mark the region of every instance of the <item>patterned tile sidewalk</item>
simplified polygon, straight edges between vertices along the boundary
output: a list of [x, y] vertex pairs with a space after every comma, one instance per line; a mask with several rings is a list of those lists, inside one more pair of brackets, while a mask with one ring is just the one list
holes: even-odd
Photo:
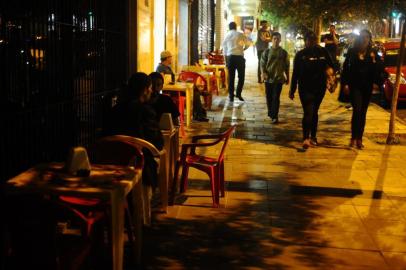
[[[146, 229], [144, 243], [143, 268], [148, 269], [388, 269], [406, 269], [406, 166], [406, 147], [403, 140], [401, 145], [389, 146], [383, 143], [388, 128], [389, 114], [372, 103], [368, 112], [364, 150], [349, 149], [351, 111], [337, 101], [337, 95], [327, 93], [320, 110], [318, 139], [321, 144], [306, 151], [301, 151], [301, 122], [302, 112], [298, 96], [293, 102], [287, 98], [288, 87], [284, 87], [281, 97], [280, 124], [272, 124], [267, 116], [263, 85], [256, 83], [256, 56], [252, 56], [247, 63], [247, 76], [243, 94], [246, 102], [229, 103], [225, 92], [214, 100], [213, 110], [209, 112], [210, 123], [195, 123], [187, 131], [188, 135], [219, 132], [225, 129], [232, 123], [237, 123], [238, 127], [226, 153], [226, 197], [221, 199], [221, 208], [211, 208], [211, 195], [207, 175], [191, 169], [190, 174], [190, 187], [186, 193], [178, 196], [175, 206], [171, 207], [167, 215], [157, 214], [151, 227]], [[397, 122], [397, 133], [406, 134], [406, 126]], [[209, 149], [206, 154], [217, 154], [219, 149]]]

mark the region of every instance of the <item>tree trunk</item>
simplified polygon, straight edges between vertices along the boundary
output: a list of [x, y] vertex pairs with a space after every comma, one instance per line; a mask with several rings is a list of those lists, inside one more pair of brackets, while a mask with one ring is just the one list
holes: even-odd
[[317, 40], [317, 44], [321, 43], [320, 42], [320, 38], [322, 27], [322, 16], [317, 16], [319, 17], [315, 17], [313, 23], [313, 30], [315, 34], [318, 39]]
[[398, 97], [399, 91], [400, 81], [401, 71], [401, 67], [405, 56], [406, 28], [406, 20], [403, 24], [402, 28], [402, 33], [400, 46], [398, 59], [397, 62], [396, 79], [392, 97], [391, 108], [391, 113], [389, 125], [389, 129], [388, 136], [386, 142], [388, 144], [392, 144], [396, 143], [395, 132], [395, 122], [397, 110]]

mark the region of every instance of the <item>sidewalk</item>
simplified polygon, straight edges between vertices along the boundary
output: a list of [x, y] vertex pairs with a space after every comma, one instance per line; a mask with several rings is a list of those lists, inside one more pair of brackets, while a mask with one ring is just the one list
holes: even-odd
[[[272, 124], [267, 116], [263, 85], [256, 83], [256, 61], [247, 61], [247, 76], [243, 94], [246, 102], [229, 104], [226, 94], [214, 99], [214, 110], [209, 113], [210, 123], [194, 123], [187, 133], [196, 134], [225, 130], [232, 122], [239, 124], [226, 152], [226, 196], [220, 200], [221, 208], [211, 208], [211, 195], [207, 176], [191, 168], [190, 175], [190, 187], [185, 195], [179, 195], [175, 206], [170, 207], [169, 214], [157, 214], [151, 228], [146, 229], [144, 241], [144, 269], [302, 269], [406, 269], [406, 144], [391, 146], [383, 144], [388, 128], [389, 114], [372, 103], [368, 111], [364, 150], [349, 149], [351, 111], [337, 101], [337, 95], [327, 93], [320, 110], [318, 138], [321, 146], [310, 148], [304, 153], [301, 149], [301, 123], [302, 111], [297, 94], [294, 102], [288, 99], [288, 87], [284, 87], [281, 98], [280, 124]], [[398, 133], [406, 134], [406, 125], [397, 122]]]

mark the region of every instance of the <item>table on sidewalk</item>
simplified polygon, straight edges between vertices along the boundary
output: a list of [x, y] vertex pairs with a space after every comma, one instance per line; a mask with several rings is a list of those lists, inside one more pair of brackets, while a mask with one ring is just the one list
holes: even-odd
[[[142, 211], [141, 202], [136, 200], [141, 200], [141, 172], [137, 171], [125, 166], [111, 165], [103, 165], [91, 164], [91, 174], [87, 177], [82, 177], [71, 175], [65, 172], [63, 163], [46, 163], [34, 167], [26, 171], [7, 181], [6, 188], [7, 194], [12, 195], [33, 194], [55, 195], [59, 196], [62, 195], [89, 198], [98, 198], [109, 202], [111, 213], [111, 241], [112, 269], [117, 270], [123, 270], [124, 238], [124, 212], [127, 195], [132, 192], [134, 201], [135, 211]], [[137, 243], [140, 244], [142, 224], [142, 219], [135, 218], [135, 221], [139, 224], [135, 224], [138, 236]], [[139, 245], [136, 256], [139, 256], [141, 247]], [[135, 213], [137, 216], [141, 213]]]
[[[164, 84], [162, 91], [167, 92], [172, 92], [185, 93], [186, 99], [186, 126], [190, 126], [192, 115], [193, 117], [193, 84], [189, 83], [179, 82], [174, 83], [176, 84]], [[181, 111], [181, 108], [178, 109]], [[179, 104], [181, 104], [180, 101]]]
[[203, 68], [207, 70], [214, 70], [217, 81], [217, 85], [219, 90], [220, 88], [221, 74], [221, 70], [224, 70], [225, 74], [225, 88], [229, 87], [228, 86], [228, 71], [226, 67], [226, 65], [208, 64], [207, 65], [203, 65]]

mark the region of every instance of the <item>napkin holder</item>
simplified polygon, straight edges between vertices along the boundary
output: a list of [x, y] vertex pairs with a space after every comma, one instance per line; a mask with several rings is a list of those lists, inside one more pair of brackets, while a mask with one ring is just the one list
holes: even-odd
[[73, 147], [69, 152], [65, 168], [68, 173], [79, 176], [89, 176], [90, 174], [91, 168], [86, 149], [83, 147]]
[[159, 123], [159, 126], [161, 130], [172, 130], [174, 127], [173, 120], [172, 122], [172, 117], [170, 113], [163, 113], [161, 116]]
[[164, 74], [164, 83], [167, 84], [171, 84], [172, 82], [172, 75], [170, 74]]

